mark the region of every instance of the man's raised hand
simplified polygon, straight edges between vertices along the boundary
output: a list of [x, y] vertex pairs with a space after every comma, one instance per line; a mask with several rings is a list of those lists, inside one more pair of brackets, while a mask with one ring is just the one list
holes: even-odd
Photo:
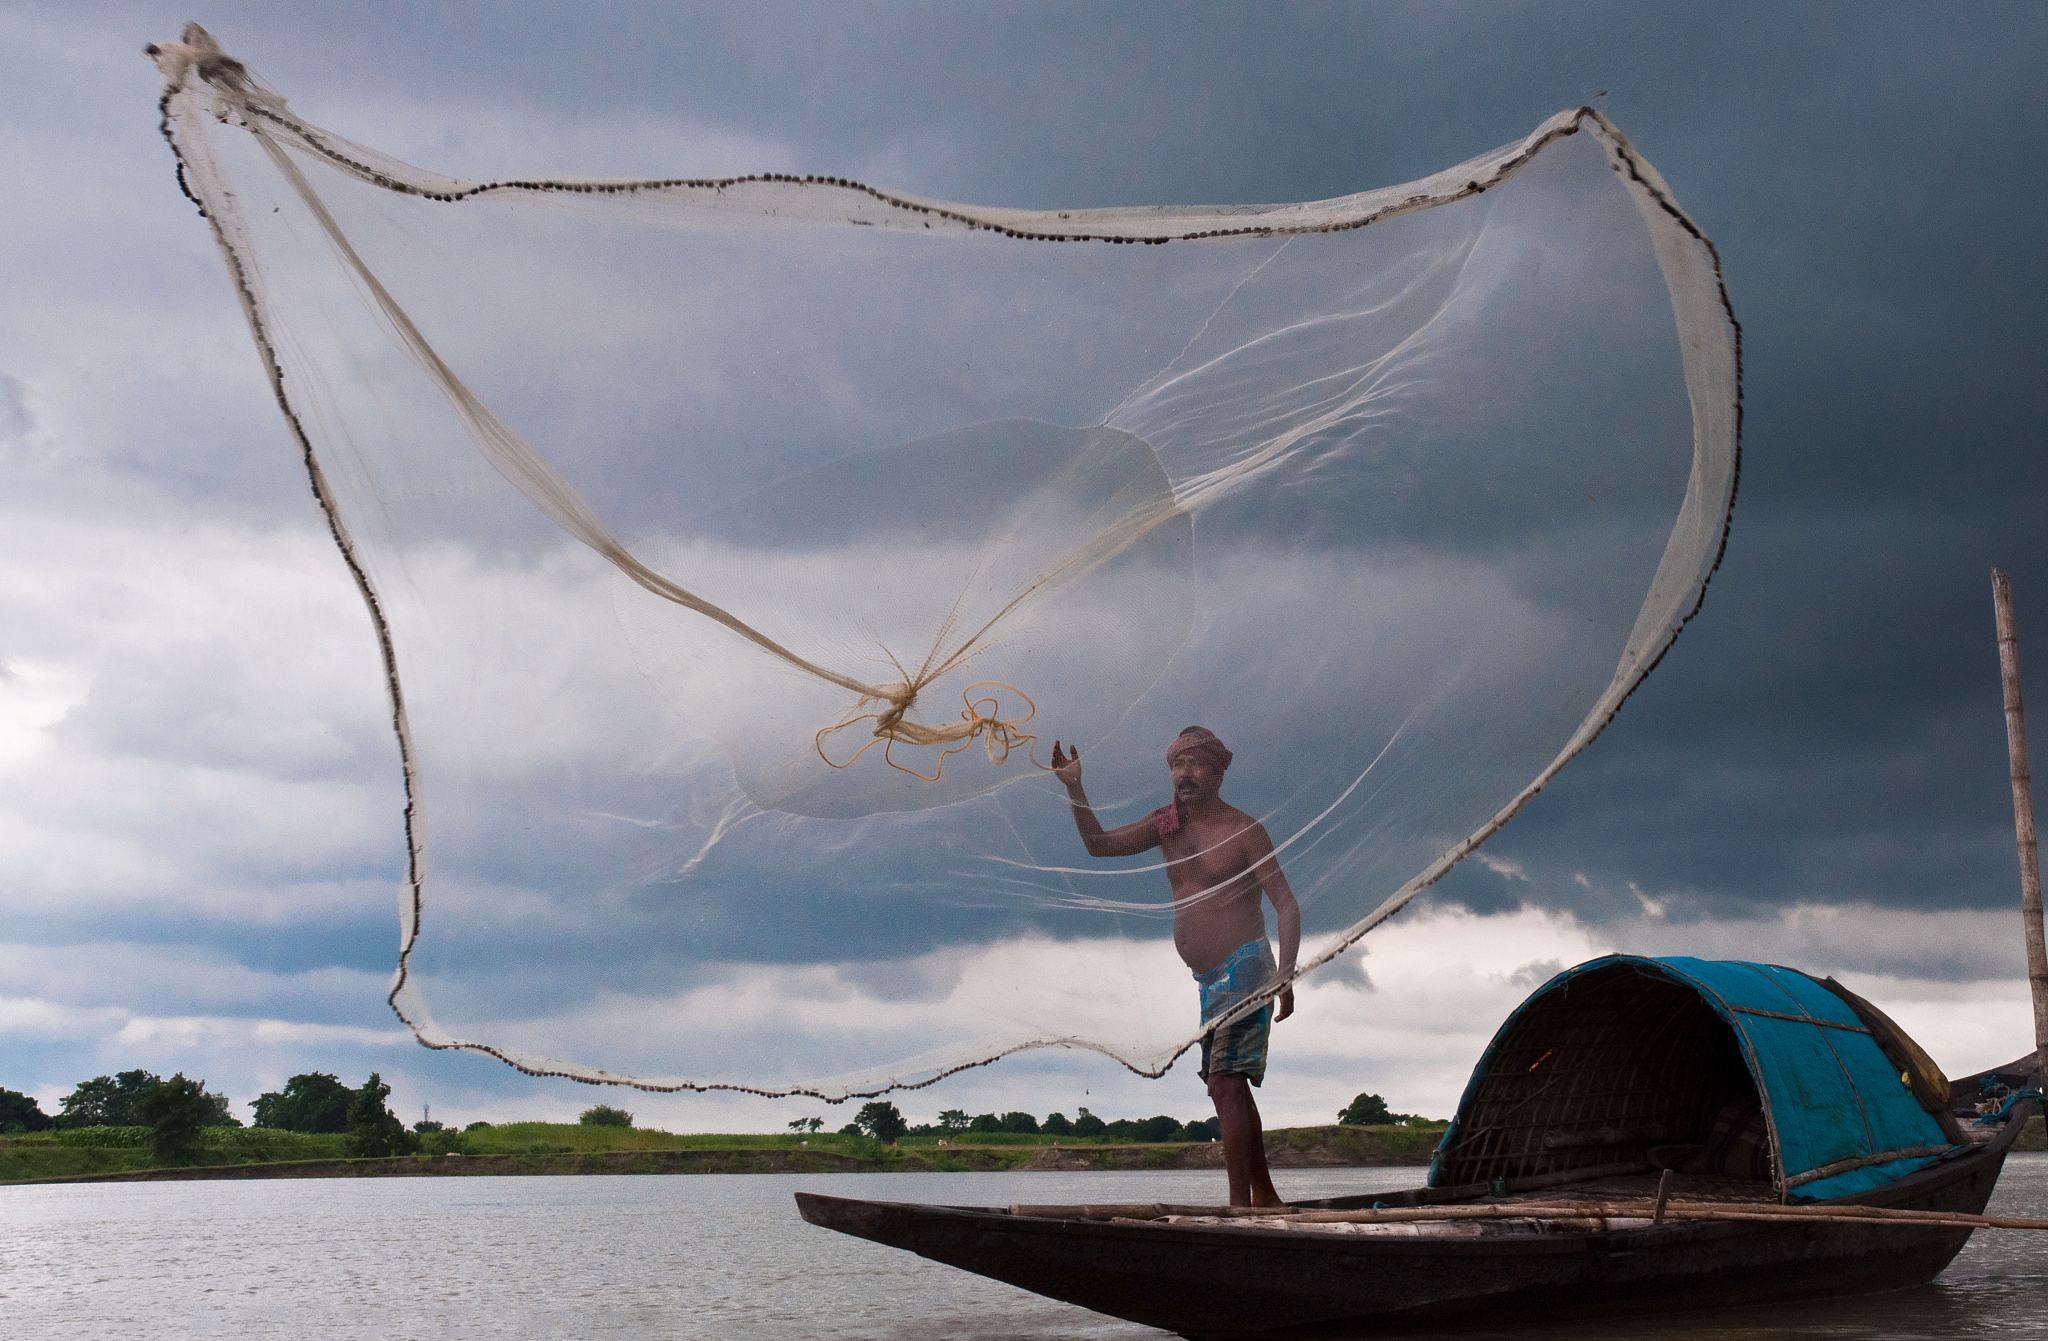
[[1051, 764], [1056, 777], [1070, 789], [1080, 786], [1082, 774], [1078, 747], [1069, 754], [1063, 755], [1061, 743], [1056, 740], [1053, 750]]

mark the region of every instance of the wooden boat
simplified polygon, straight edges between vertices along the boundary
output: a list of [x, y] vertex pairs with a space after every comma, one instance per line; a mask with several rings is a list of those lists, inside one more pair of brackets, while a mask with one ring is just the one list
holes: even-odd
[[[1762, 964], [1609, 956], [1561, 973], [1511, 1014], [1482, 1057], [1422, 1188], [1292, 1204], [1320, 1210], [1644, 1201], [1663, 1184], [1674, 1203], [1711, 1202], [1982, 1213], [2013, 1141], [2037, 1103], [2024, 1093], [2003, 1095], [2001, 1119], [1979, 1114], [1985, 1076], [2011, 1090], [2034, 1081], [2029, 1060], [1951, 1085], [1891, 1020], [1832, 981]], [[1929, 1281], [1951, 1261], [1973, 1231], [1958, 1226], [1589, 1216], [1399, 1224], [1325, 1224], [1234, 1218], [1216, 1208], [935, 1206], [855, 1200], [804, 1193], [796, 1197], [804, 1219], [1118, 1317], [1200, 1339], [1414, 1330], [1759, 1303], [1883, 1290]]]

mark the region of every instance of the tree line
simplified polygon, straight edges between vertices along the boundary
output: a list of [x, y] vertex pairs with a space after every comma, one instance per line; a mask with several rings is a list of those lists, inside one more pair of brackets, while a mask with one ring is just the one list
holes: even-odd
[[[951, 1137], [987, 1133], [1006, 1133], [1109, 1140], [1133, 1143], [1203, 1142], [1220, 1139], [1219, 1121], [1214, 1117], [1186, 1122], [1164, 1115], [1141, 1119], [1104, 1120], [1083, 1106], [1073, 1120], [1056, 1111], [1041, 1120], [1029, 1112], [987, 1113], [971, 1117], [963, 1110], [951, 1109], [940, 1112], [937, 1123], [911, 1125], [893, 1103], [878, 1100], [865, 1104], [851, 1121], [837, 1131], [842, 1136], [866, 1136], [892, 1144], [905, 1135]], [[1381, 1095], [1361, 1093], [1337, 1115], [1340, 1125], [1384, 1125], [1435, 1126], [1444, 1124], [1418, 1115], [1392, 1113]], [[794, 1132], [819, 1132], [825, 1120], [815, 1116], [796, 1119], [787, 1125]]]
[[192, 1088], [191, 1104], [199, 1111], [202, 1126], [241, 1126], [229, 1111], [228, 1097], [205, 1090], [204, 1081], [190, 1082], [180, 1072], [169, 1082], [145, 1070], [131, 1070], [78, 1083], [56, 1117], [43, 1113], [36, 1099], [8, 1089], [0, 1089], [0, 1132], [28, 1131], [97, 1126], [135, 1126], [150, 1125], [139, 1115], [144, 1101], [154, 1088], [169, 1083]]
[[1363, 1092], [1338, 1114], [1337, 1121], [1340, 1125], [1374, 1126], [1379, 1125], [1434, 1126], [1449, 1125], [1445, 1122], [1411, 1114], [1391, 1113], [1382, 1096]]
[[[229, 1110], [229, 1099], [179, 1072], [167, 1080], [144, 1070], [131, 1070], [80, 1082], [61, 1103], [58, 1115], [44, 1115], [38, 1102], [26, 1095], [0, 1087], [0, 1133], [103, 1127], [145, 1127], [150, 1129], [153, 1156], [167, 1163], [185, 1162], [200, 1152], [206, 1127], [242, 1127]], [[444, 1130], [442, 1124], [425, 1120], [409, 1131], [385, 1104], [391, 1088], [373, 1071], [359, 1088], [346, 1087], [331, 1073], [309, 1073], [291, 1077], [282, 1091], [262, 1094], [254, 1103], [253, 1126], [295, 1132], [346, 1134], [351, 1155], [370, 1157], [417, 1153], [423, 1132]]]
[[[79, 1082], [53, 1118], [30, 1096], [0, 1087], [0, 1134], [86, 1127], [148, 1127], [157, 1159], [181, 1163], [199, 1152], [205, 1127], [241, 1127], [229, 1110], [229, 1099], [178, 1073], [167, 1080], [141, 1069]], [[391, 1087], [372, 1071], [360, 1087], [350, 1088], [329, 1072], [291, 1076], [281, 1091], [263, 1093], [253, 1104], [253, 1127], [305, 1133], [347, 1135], [350, 1155], [376, 1157], [419, 1153], [424, 1144], [447, 1145], [449, 1128], [428, 1116], [408, 1129], [386, 1106]], [[869, 1137], [892, 1145], [905, 1135], [947, 1138], [992, 1132], [1143, 1143], [1200, 1142], [1219, 1139], [1217, 1118], [1182, 1121], [1167, 1115], [1106, 1121], [1083, 1106], [1072, 1120], [1056, 1110], [1042, 1119], [1023, 1111], [971, 1116], [961, 1109], [943, 1110], [936, 1123], [911, 1125], [893, 1102], [867, 1102], [838, 1134]], [[1340, 1125], [1442, 1125], [1414, 1114], [1393, 1114], [1381, 1096], [1365, 1092], [1337, 1115]], [[608, 1105], [598, 1105], [580, 1114], [581, 1124], [631, 1128], [633, 1114]], [[819, 1132], [825, 1120], [812, 1115], [788, 1123], [791, 1132]], [[492, 1125], [476, 1121], [466, 1129], [472, 1131]]]
[[[1136, 1143], [1194, 1142], [1218, 1140], [1220, 1126], [1215, 1118], [1185, 1121], [1164, 1115], [1141, 1119], [1104, 1120], [1083, 1106], [1073, 1120], [1056, 1111], [1042, 1119], [1024, 1111], [970, 1116], [963, 1110], [951, 1109], [941, 1112], [936, 1123], [911, 1125], [892, 1102], [872, 1101], [862, 1107], [851, 1122], [838, 1129], [838, 1135], [867, 1136], [890, 1144], [905, 1136], [936, 1136], [942, 1138], [984, 1133], [1043, 1135], [1081, 1139], [1099, 1138]], [[787, 1124], [792, 1132], [818, 1132], [825, 1124], [822, 1118], [805, 1116]]]

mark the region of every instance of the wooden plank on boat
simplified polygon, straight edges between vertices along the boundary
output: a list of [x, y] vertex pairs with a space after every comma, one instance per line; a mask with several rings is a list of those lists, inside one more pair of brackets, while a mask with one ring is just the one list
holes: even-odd
[[1786, 1179], [1784, 1184], [1787, 1189], [1865, 1167], [1874, 1167], [1906, 1159], [1941, 1156], [1953, 1148], [1946, 1146], [1923, 1145], [1885, 1151], [1830, 1163]]
[[2048, 1220], [1937, 1211], [1907, 1210], [1855, 1205], [1791, 1206], [1775, 1203], [1581, 1202], [1290, 1211], [1286, 1208], [1177, 1208], [1165, 1214], [1153, 1213], [1167, 1208], [1133, 1207], [1138, 1213], [1113, 1218], [1119, 1223], [1214, 1224], [1231, 1221], [1309, 1225], [1386, 1224], [1464, 1221], [1627, 1221], [1629, 1227], [1653, 1223], [1660, 1209], [1666, 1221], [1717, 1220], [1781, 1223], [1838, 1223], [1933, 1227], [2048, 1229]]

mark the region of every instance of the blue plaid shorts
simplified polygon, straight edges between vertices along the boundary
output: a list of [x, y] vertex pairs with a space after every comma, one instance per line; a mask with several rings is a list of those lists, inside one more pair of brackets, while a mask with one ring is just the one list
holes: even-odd
[[[1206, 1081], [1212, 1075], [1244, 1075], [1255, 1087], [1263, 1082], [1273, 1008], [1270, 1002], [1223, 1028], [1205, 1033], [1202, 1040], [1202, 1062], [1198, 1074]], [[1269, 945], [1263, 938], [1243, 945], [1215, 969], [1195, 975], [1200, 992], [1202, 1022], [1218, 1019], [1267, 984], [1278, 970]]]

